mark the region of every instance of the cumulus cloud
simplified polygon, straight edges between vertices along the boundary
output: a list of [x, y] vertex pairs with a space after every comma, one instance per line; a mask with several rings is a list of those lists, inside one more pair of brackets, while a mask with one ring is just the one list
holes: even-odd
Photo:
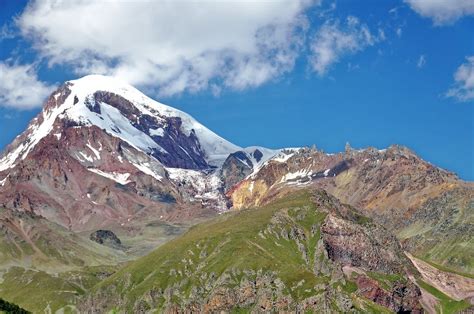
[[450, 89], [449, 89], [446, 96], [455, 98], [460, 101], [465, 102], [469, 101], [474, 100], [474, 55], [466, 58], [467, 62], [466, 62], [459, 66], [454, 75], [455, 85]]
[[318, 0], [232, 1], [125, 1], [52, 1], [45, 0], [31, 2], [17, 20], [22, 35], [30, 39], [41, 56], [47, 59], [50, 65], [59, 64], [71, 66], [78, 75], [94, 73], [117, 76], [133, 84], [155, 89], [162, 94], [172, 95], [186, 91], [194, 92], [208, 89], [218, 93], [220, 89], [225, 87], [238, 90], [258, 86], [291, 71], [302, 46], [307, 23], [304, 13], [309, 6], [316, 4]]
[[35, 70], [32, 65], [27, 65], [9, 64], [4, 62], [0, 62], [0, 106], [17, 108], [18, 109], [30, 109], [42, 106], [45, 99], [52, 91], [53, 87], [42, 82], [38, 78]]
[[474, 15], [474, 1], [470, 0], [405, 0], [406, 3], [415, 11], [422, 16], [432, 19], [434, 24], [439, 26], [452, 23], [464, 16]]
[[367, 25], [363, 24], [355, 17], [349, 16], [343, 24], [338, 20], [326, 22], [318, 31], [311, 42], [310, 46], [311, 54], [309, 61], [313, 70], [320, 75], [325, 75], [331, 66], [339, 61], [343, 56], [355, 53], [375, 44], [385, 38], [383, 31], [379, 30], [377, 35], [372, 34]]

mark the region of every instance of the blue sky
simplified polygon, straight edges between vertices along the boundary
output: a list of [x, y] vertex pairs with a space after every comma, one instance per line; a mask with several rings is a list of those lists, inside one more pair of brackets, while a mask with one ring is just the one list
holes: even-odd
[[466, 180], [474, 180], [474, 5], [462, 0], [442, 1], [415, 0], [399, 1], [345, 1], [307, 1], [241, 2], [217, 6], [214, 2], [197, 3], [182, 1], [177, 6], [146, 2], [136, 5], [107, 2], [92, 3], [68, 1], [61, 4], [45, 1], [28, 3], [28, 1], [2, 0], [0, 6], [0, 147], [7, 145], [41, 109], [42, 101], [61, 82], [92, 73], [120, 76], [159, 101], [186, 111], [217, 133], [240, 146], [293, 147], [313, 144], [329, 152], [342, 151], [346, 142], [357, 148], [372, 146], [383, 148], [393, 144], [403, 144], [414, 150], [426, 160], [456, 173]]

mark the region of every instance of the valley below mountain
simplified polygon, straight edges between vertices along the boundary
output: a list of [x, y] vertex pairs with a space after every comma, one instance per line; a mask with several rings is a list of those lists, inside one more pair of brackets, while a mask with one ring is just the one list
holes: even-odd
[[93, 75], [64, 83], [47, 100], [42, 111], [0, 156], [0, 298], [35, 313], [151, 313], [234, 312], [395, 313], [471, 313], [474, 308], [474, 183], [461, 180], [457, 175], [425, 161], [407, 147], [395, 144], [385, 149], [355, 149], [347, 145], [344, 152], [329, 154], [315, 147], [272, 149], [256, 146], [242, 148], [222, 138], [184, 112], [157, 102], [126, 83], [110, 77]]

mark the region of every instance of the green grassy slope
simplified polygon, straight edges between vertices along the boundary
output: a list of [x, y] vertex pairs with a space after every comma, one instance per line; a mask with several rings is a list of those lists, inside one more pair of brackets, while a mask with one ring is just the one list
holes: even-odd
[[0, 298], [0, 313], [15, 314], [28, 314], [29, 312], [23, 309], [15, 304], [8, 302]]
[[453, 272], [458, 272], [474, 276], [474, 192], [472, 186], [470, 185], [448, 191], [440, 196], [436, 198], [428, 200], [418, 211], [416, 216], [407, 221], [407, 226], [396, 230], [398, 237], [405, 242], [409, 251], [413, 254], [426, 261], [434, 263]]
[[50, 222], [43, 218], [30, 213], [16, 212], [0, 208], [0, 270], [6, 270], [11, 266], [20, 266], [26, 268], [32, 268], [55, 273], [71, 270], [90, 265], [107, 265], [116, 264], [126, 259], [126, 255], [122, 252], [105, 247], [91, 241], [87, 238], [74, 233], [57, 224]]
[[79, 234], [70, 231], [39, 216], [29, 213], [11, 211], [0, 208], [0, 298], [16, 303], [28, 310], [35, 312], [42, 312], [46, 309], [54, 312], [68, 305], [74, 306], [80, 296], [84, 295], [85, 291], [113, 272], [123, 263], [146, 254], [163, 242], [178, 235], [188, 228], [188, 225], [178, 225], [152, 221], [136, 222], [138, 226], [133, 226], [137, 234], [127, 234], [126, 230], [119, 230], [119, 235], [124, 245], [124, 249], [113, 249], [94, 242], [89, 239], [90, 231]]
[[[357, 287], [336, 268], [331, 266], [320, 240], [320, 228], [327, 214], [317, 209], [311, 200], [311, 193], [299, 192], [262, 208], [225, 214], [211, 221], [195, 226], [182, 236], [165, 244], [150, 254], [125, 267], [93, 288], [85, 307], [94, 306], [103, 310], [115, 309], [124, 312], [153, 309], [162, 310], [177, 306], [198, 309], [204, 301], [209, 311], [235, 307], [235, 300], [243, 312], [258, 308], [263, 310], [265, 301], [283, 302], [282, 310], [293, 310], [304, 307], [312, 302], [320, 304], [320, 309], [335, 312], [355, 311], [380, 313], [380, 306], [361, 297], [355, 293]], [[242, 291], [247, 291], [248, 301], [242, 300]], [[367, 223], [365, 219], [360, 224]], [[350, 308], [345, 308], [349, 302]]]
[[114, 266], [99, 266], [95, 267], [86, 267], [79, 270], [62, 273], [56, 275], [50, 274], [40, 270], [26, 269], [19, 267], [11, 267], [3, 274], [0, 286], [0, 294], [2, 298], [9, 301], [20, 305], [24, 308], [34, 313], [41, 313], [50, 311], [55, 312], [60, 309], [67, 310], [65, 311], [74, 309], [81, 296], [85, 294], [87, 290], [115, 271]]
[[[165, 289], [169, 286], [184, 282], [181, 288], [184, 293], [181, 297], [176, 296], [176, 303], [188, 297], [191, 286], [201, 281], [202, 274], [214, 274], [213, 277], [220, 277], [227, 269], [234, 269], [235, 274], [234, 283], [237, 284], [239, 278], [244, 270], [272, 269], [279, 273], [285, 282], [285, 286], [295, 288], [290, 290], [294, 297], [303, 296], [308, 288], [308, 294], [315, 291], [310, 289], [319, 282], [327, 281], [329, 278], [319, 278], [313, 275], [310, 269], [301, 266], [305, 264], [295, 242], [282, 239], [264, 238], [258, 235], [262, 229], [270, 220], [273, 214], [281, 207], [300, 207], [308, 204], [306, 197], [286, 200], [275, 205], [258, 210], [247, 210], [236, 213], [227, 214], [210, 222], [204, 223], [193, 228], [181, 237], [164, 245], [154, 252], [127, 267], [108, 280], [101, 283], [95, 290], [105, 287], [111, 283], [116, 283], [119, 291], [126, 292], [129, 300], [135, 301], [152, 288]], [[324, 219], [324, 213], [309, 218], [305, 223], [307, 227]], [[315, 236], [308, 239], [315, 244]], [[121, 281], [130, 274], [129, 281]], [[303, 279], [305, 284], [296, 287]], [[191, 276], [186, 275], [189, 271], [193, 272]]]
[[426, 291], [436, 298], [439, 302], [436, 309], [439, 313], [444, 314], [453, 314], [458, 313], [463, 310], [465, 310], [471, 307], [471, 303], [470, 305], [466, 300], [458, 301], [454, 300], [434, 287], [430, 285], [422, 280], [418, 280], [419, 286]]
[[[264, 207], [223, 214], [193, 227], [186, 233], [164, 244], [150, 254], [121, 266], [82, 266], [74, 263], [67, 251], [68, 243], [59, 250], [50, 251], [45, 248], [58, 246], [51, 236], [67, 231], [53, 229], [52, 233], [39, 233], [33, 244], [53, 260], [74, 267], [56, 272], [44, 271], [23, 266], [0, 269], [0, 297], [33, 312], [55, 311], [74, 312], [93, 310], [100, 312], [115, 311], [121, 313], [186, 309], [198, 312], [204, 310], [211, 312], [232, 310], [236, 312], [263, 311], [274, 308], [278, 311], [295, 311], [375, 313], [389, 313], [387, 299], [409, 283], [407, 270], [417, 277], [416, 271], [408, 261], [402, 258], [403, 254], [388, 238], [370, 239], [375, 247], [382, 247], [405, 267], [394, 273], [366, 268], [363, 263], [348, 272], [343, 272], [340, 264], [327, 254], [331, 250], [341, 250], [343, 258], [358, 262], [357, 245], [347, 250], [344, 246], [326, 247], [327, 233], [322, 226], [334, 217], [356, 226], [369, 237], [380, 237], [381, 228], [376, 233], [373, 221], [357, 213], [351, 208], [337, 205], [328, 197], [325, 203], [316, 202], [314, 192], [297, 191]], [[456, 302], [432, 289], [425, 283], [418, 281], [419, 286], [437, 298], [440, 311], [448, 313], [468, 307], [465, 301]], [[35, 255], [35, 251], [27, 241], [0, 238], [17, 257]], [[342, 229], [331, 234], [332, 241], [345, 234], [352, 229]], [[79, 251], [73, 255], [88, 259], [89, 250], [82, 257]], [[55, 264], [48, 261], [48, 270]], [[366, 278], [361, 287], [361, 276]], [[110, 263], [118, 263], [111, 258]]]

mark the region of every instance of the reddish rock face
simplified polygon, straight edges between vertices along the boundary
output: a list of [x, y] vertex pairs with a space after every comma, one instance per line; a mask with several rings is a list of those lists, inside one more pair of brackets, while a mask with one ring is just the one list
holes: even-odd
[[[166, 178], [163, 167], [157, 163], [156, 172], [162, 174], [161, 180], [145, 174], [135, 167], [128, 157], [134, 156], [143, 163], [153, 164], [152, 159], [125, 143], [104, 133], [96, 127], [65, 128], [61, 133], [61, 141], [54, 135], [47, 136], [36, 146], [26, 159], [17, 164], [15, 168], [9, 171], [8, 178], [0, 192], [0, 206], [21, 211], [30, 211], [75, 231], [88, 230], [111, 224], [119, 224], [151, 214], [155, 216], [168, 216], [168, 207], [180, 204], [179, 195], [173, 184]], [[128, 179], [120, 183], [99, 174], [121, 174]]]
[[[344, 153], [334, 154], [326, 154], [320, 151], [312, 149], [299, 149], [291, 152], [286, 160], [271, 160], [252, 177], [246, 180], [262, 180], [268, 188], [266, 197], [261, 199], [260, 203], [272, 201], [271, 195], [283, 189], [312, 187], [325, 189], [344, 202], [365, 210], [369, 215], [373, 212], [392, 210], [398, 211], [401, 217], [392, 217], [398, 220], [404, 220], [403, 215], [410, 215], [427, 200], [464, 183], [453, 174], [424, 161], [407, 148], [395, 145], [386, 150], [367, 149], [358, 151], [350, 150]], [[241, 193], [237, 187], [232, 193]]]
[[411, 283], [404, 285], [400, 283], [395, 285], [392, 289], [392, 291], [387, 291], [381, 288], [378, 282], [363, 275], [359, 275], [356, 280], [358, 291], [364, 297], [397, 313], [422, 313], [424, 312], [419, 302], [421, 297], [421, 293], [418, 287]]
[[[407, 278], [411, 277], [416, 271], [412, 264], [405, 256], [397, 239], [385, 229], [375, 224], [367, 218], [362, 216], [353, 208], [340, 202], [325, 191], [320, 190], [313, 193], [313, 200], [318, 209], [328, 213], [321, 227], [321, 236], [328, 258], [343, 268], [357, 269], [361, 272], [357, 274], [356, 283], [360, 294], [370, 300], [396, 312], [410, 312], [419, 313], [421, 309], [420, 301], [421, 293], [418, 287]], [[372, 273], [382, 278], [392, 276], [391, 280], [384, 280], [383, 288], [379, 282], [364, 274]], [[398, 279], [393, 279], [394, 274]]]
[[244, 152], [235, 152], [237, 153], [230, 154], [222, 166], [221, 173], [224, 183], [224, 187], [226, 191], [230, 189], [248, 176], [253, 170], [253, 165], [252, 161], [248, 158]]

